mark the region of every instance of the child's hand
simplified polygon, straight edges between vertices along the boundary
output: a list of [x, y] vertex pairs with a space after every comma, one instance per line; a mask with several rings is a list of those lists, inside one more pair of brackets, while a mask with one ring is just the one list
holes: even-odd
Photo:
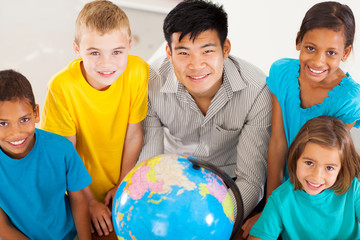
[[93, 234], [96, 231], [99, 236], [104, 236], [102, 235], [108, 236], [111, 231], [112, 233], [113, 229], [111, 218], [112, 213], [111, 212], [109, 208], [104, 204], [94, 199], [92, 199], [89, 203], [90, 217], [92, 222], [91, 231]]
[[115, 197], [116, 192], [119, 186], [118, 185], [116, 186], [107, 192], [107, 193], [104, 200], [106, 206], [108, 206], [108, 208], [112, 209], [112, 206], [110, 205], [113, 201]]
[[252, 227], [256, 222], [259, 218], [261, 214], [261, 212], [257, 214], [248, 219], [242, 226], [242, 228], [241, 228], [243, 232], [242, 237], [242, 238], [247, 239], [247, 238]]

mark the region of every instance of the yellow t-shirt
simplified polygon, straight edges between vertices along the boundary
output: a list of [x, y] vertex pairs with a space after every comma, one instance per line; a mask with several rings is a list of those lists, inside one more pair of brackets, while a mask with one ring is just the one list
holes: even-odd
[[76, 148], [93, 180], [90, 187], [96, 199], [100, 201], [104, 200], [105, 194], [117, 184], [120, 176], [121, 163], [124, 141], [128, 123], [133, 124], [140, 122], [146, 117], [147, 111], [147, 89], [149, 70], [149, 65], [137, 56], [129, 55], [127, 66], [123, 74], [105, 91], [99, 91], [90, 86], [83, 76], [80, 67], [81, 59], [77, 59], [72, 62], [64, 69], [55, 75], [49, 83], [47, 89], [47, 94], [41, 118], [40, 127], [45, 130], [65, 136], [72, 136], [76, 134]]

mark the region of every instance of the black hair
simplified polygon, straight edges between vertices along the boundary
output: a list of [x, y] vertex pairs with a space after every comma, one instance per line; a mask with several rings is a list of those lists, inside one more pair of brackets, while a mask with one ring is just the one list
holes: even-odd
[[36, 106], [35, 99], [32, 89], [31, 85], [27, 78], [20, 73], [13, 70], [2, 70], [0, 73], [0, 102], [5, 101], [21, 100], [26, 99], [32, 106], [34, 110]]
[[353, 44], [355, 32], [355, 19], [352, 11], [347, 5], [332, 1], [327, 1], [316, 4], [308, 10], [303, 20], [298, 34], [296, 40], [296, 44], [300, 43], [307, 32], [313, 29], [318, 28], [325, 28], [333, 30], [337, 32], [343, 29], [344, 33], [345, 41], [345, 48]]
[[227, 14], [224, 10], [222, 6], [208, 1], [202, 0], [186, 0], [181, 2], [173, 9], [169, 13], [166, 17], [164, 21], [163, 28], [164, 36], [171, 50], [171, 40], [172, 34], [177, 32], [181, 33], [179, 40], [180, 42], [186, 34], [190, 34], [190, 39], [195, 40], [198, 35], [203, 32], [209, 30], [216, 30], [220, 40], [221, 46], [223, 46], [228, 34], [228, 27]]

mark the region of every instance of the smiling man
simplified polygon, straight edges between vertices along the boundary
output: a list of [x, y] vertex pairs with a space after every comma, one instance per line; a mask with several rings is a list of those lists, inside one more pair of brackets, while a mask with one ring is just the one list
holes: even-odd
[[262, 198], [266, 176], [266, 160], [267, 148], [270, 135], [271, 113], [271, 95], [265, 83], [265, 74], [253, 65], [230, 55], [231, 45], [227, 35], [227, 15], [222, 7], [210, 2], [197, 0], [180, 2], [166, 17], [163, 28], [167, 42], [166, 51], [167, 58], [159, 59], [150, 67], [148, 108], [148, 114], [144, 121], [144, 143], [139, 162], [160, 154], [169, 153], [188, 154], [213, 164], [223, 170], [235, 179], [243, 198], [246, 216], [250, 213]]

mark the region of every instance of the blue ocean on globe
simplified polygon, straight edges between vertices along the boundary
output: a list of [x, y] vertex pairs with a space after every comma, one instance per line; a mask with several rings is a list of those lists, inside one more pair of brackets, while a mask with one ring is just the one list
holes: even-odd
[[189, 160], [190, 156], [171, 154], [166, 154], [152, 158], [141, 163], [128, 173], [119, 187], [114, 200], [113, 209], [113, 219], [115, 230], [119, 240], [128, 239], [134, 240], [153, 239], [203, 239], [210, 240], [229, 239], [233, 230], [234, 220], [233, 203], [225, 185], [219, 176], [204, 168], [195, 169]]

